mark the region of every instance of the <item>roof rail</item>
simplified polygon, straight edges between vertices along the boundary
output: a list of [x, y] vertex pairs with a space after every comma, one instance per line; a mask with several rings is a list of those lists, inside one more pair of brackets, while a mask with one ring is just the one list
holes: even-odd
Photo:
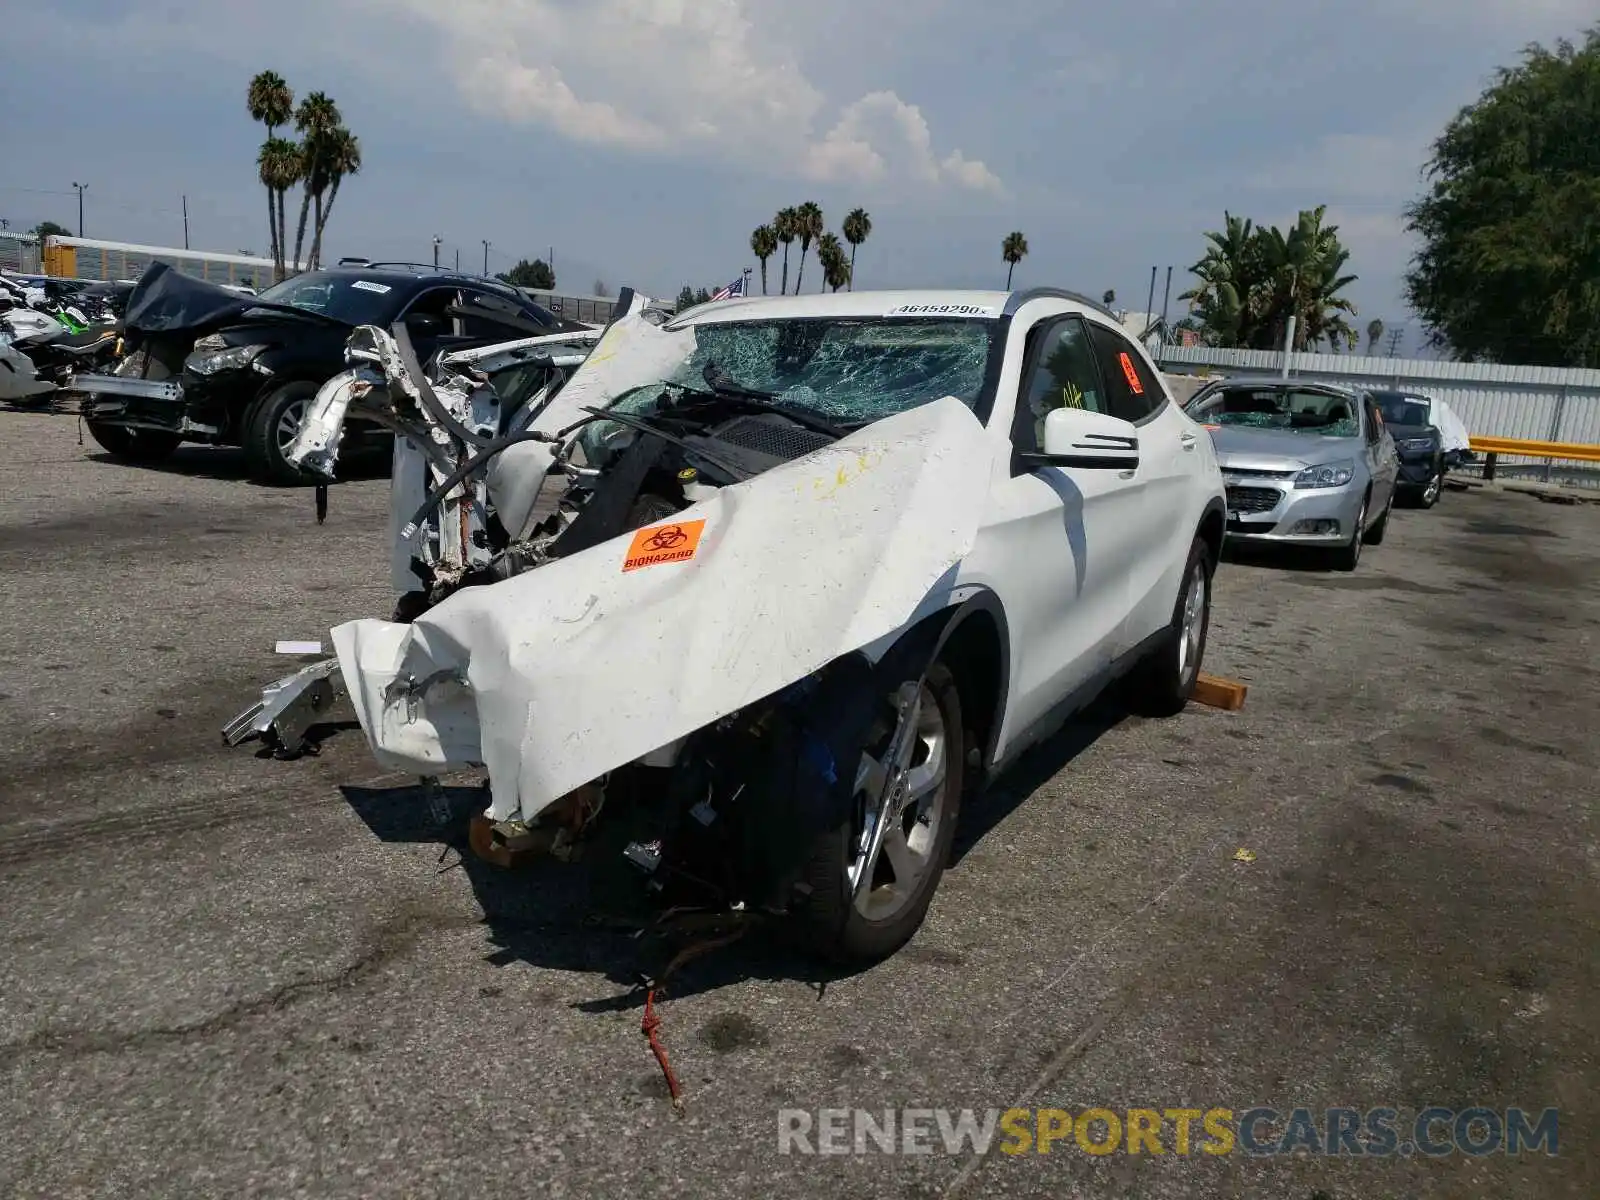
[[358, 265], [374, 268], [405, 268], [437, 272], [443, 274], [460, 274], [461, 272], [436, 264], [405, 261], [365, 261]]
[[1116, 320], [1115, 314], [1104, 304], [1080, 293], [1052, 287], [1037, 287], [1011, 293], [1004, 307], [1002, 315], [1011, 316], [1024, 304], [1036, 299], [1047, 298], [1063, 299], [1083, 305]]

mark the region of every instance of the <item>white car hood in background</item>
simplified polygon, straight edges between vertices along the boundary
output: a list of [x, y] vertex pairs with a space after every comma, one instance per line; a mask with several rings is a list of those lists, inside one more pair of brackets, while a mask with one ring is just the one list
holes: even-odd
[[1464, 451], [1470, 449], [1470, 435], [1464, 424], [1446, 401], [1436, 399], [1431, 401], [1431, 422], [1441, 433], [1441, 449], [1446, 452], [1455, 451]]
[[796, 682], [833, 660], [896, 632], [935, 590], [953, 586], [955, 569], [972, 548], [990, 482], [991, 453], [980, 422], [957, 399], [947, 398], [873, 424], [828, 448], [721, 491], [673, 518], [499, 583], [462, 589], [409, 625], [359, 619], [331, 631], [344, 680], [375, 755], [384, 766], [426, 774], [482, 764], [490, 774], [492, 818], [531, 817], [565, 793]]

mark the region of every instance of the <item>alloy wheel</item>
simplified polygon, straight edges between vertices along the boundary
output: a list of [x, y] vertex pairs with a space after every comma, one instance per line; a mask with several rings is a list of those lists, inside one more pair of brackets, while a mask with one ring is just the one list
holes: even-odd
[[927, 682], [907, 682], [891, 697], [896, 713], [893, 729], [880, 752], [862, 754], [855, 783], [859, 830], [848, 874], [855, 909], [870, 922], [885, 922], [895, 918], [915, 899], [921, 881], [934, 867], [934, 852], [947, 805], [948, 735], [944, 711]]

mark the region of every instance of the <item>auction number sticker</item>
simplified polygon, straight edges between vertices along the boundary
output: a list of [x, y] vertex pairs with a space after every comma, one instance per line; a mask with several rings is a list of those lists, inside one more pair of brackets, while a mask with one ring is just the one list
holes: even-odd
[[944, 316], [974, 318], [985, 318], [999, 316], [999, 310], [988, 306], [964, 304], [906, 304], [889, 310], [886, 316]]
[[391, 290], [391, 286], [366, 280], [358, 280], [351, 284], [352, 288], [360, 290], [382, 294], [387, 293]]
[[693, 521], [673, 523], [644, 528], [636, 532], [625, 557], [622, 568], [625, 573], [656, 564], [689, 560], [696, 554], [706, 521], [699, 519]]

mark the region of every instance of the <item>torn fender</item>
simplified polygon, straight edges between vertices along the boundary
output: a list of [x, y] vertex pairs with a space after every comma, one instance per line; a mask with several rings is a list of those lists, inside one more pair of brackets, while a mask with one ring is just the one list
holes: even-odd
[[489, 770], [493, 819], [532, 818], [556, 797], [758, 701], [904, 626], [933, 593], [952, 587], [956, 569], [973, 544], [990, 481], [991, 453], [982, 426], [961, 402], [948, 398], [875, 423], [826, 449], [721, 491], [665, 521], [493, 585], [462, 589], [409, 625], [358, 619], [331, 631], [351, 699], [378, 761], [420, 775], [479, 764]]

